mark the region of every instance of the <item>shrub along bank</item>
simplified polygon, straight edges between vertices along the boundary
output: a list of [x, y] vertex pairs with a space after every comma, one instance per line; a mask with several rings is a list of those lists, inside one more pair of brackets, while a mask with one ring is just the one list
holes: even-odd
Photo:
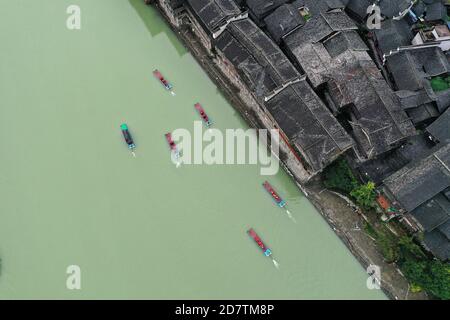
[[[444, 263], [429, 257], [422, 249], [419, 245], [415, 243], [413, 238], [409, 236], [396, 236], [383, 224], [377, 226], [367, 223], [364, 228], [367, 234], [376, 241], [378, 248], [388, 263], [396, 263], [411, 285], [412, 291], [417, 291], [424, 290], [430, 295], [435, 298], [442, 299], [450, 299], [450, 263]], [[364, 185], [356, 178], [348, 164], [344, 159], [339, 159], [325, 170], [323, 175], [323, 179], [325, 187], [341, 192], [350, 197], [363, 209], [369, 214], [375, 214], [374, 210], [376, 206], [376, 196], [375, 185], [372, 181]]]

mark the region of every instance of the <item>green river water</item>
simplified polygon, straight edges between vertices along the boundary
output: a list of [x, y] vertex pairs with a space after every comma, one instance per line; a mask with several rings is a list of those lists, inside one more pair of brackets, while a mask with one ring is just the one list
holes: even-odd
[[[201, 101], [218, 129], [247, 128], [245, 123], [178, 40], [155, 10], [144, 5], [142, 0], [0, 0], [0, 41], [0, 164], [0, 256], [2, 260], [0, 299], [73, 298], [92, 299], [109, 298], [196, 298], [301, 299], [326, 298], [385, 299], [380, 290], [367, 290], [365, 271], [284, 172], [268, 178], [287, 202], [298, 223], [293, 223], [272, 201], [262, 188], [258, 165], [209, 166], [205, 165], [173, 167], [163, 134], [177, 128], [193, 129], [193, 120], [199, 120], [192, 103]], [[281, 267], [277, 270], [245, 233], [252, 226], [272, 249]], [[66, 267], [77, 264], [81, 269], [81, 290], [67, 290], [66, 285]], [[137, 144], [137, 157], [133, 158], [123, 142], [119, 127], [123, 121], [128, 124]], [[81, 30], [68, 30], [66, 7], [75, 3], [81, 7]], [[158, 67], [175, 86], [176, 97], [169, 95], [150, 73]]]

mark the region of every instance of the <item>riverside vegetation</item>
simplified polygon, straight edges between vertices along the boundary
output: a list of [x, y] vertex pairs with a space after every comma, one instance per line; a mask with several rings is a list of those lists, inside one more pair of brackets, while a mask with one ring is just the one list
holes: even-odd
[[[375, 225], [367, 222], [364, 228], [367, 234], [375, 240], [378, 248], [388, 263], [395, 263], [411, 284], [411, 290], [414, 292], [424, 290], [432, 297], [445, 300], [450, 299], [450, 263], [444, 263], [436, 259], [430, 257], [417, 242], [420, 240], [420, 235], [415, 238], [408, 235], [403, 235], [397, 236], [387, 228], [386, 223], [383, 223]], [[356, 178], [348, 164], [344, 159], [340, 159], [326, 169], [324, 173], [324, 185], [328, 188], [341, 192], [350, 197], [369, 215], [375, 215], [376, 202], [375, 201], [377, 195], [375, 189], [375, 184], [369, 181], [367, 184], [363, 184]]]

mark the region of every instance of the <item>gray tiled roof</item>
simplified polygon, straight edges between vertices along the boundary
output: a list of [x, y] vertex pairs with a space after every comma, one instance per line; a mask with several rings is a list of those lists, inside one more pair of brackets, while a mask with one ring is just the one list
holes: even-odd
[[446, 223], [441, 224], [438, 228], [441, 233], [449, 240], [450, 240], [450, 219], [446, 221]]
[[416, 16], [420, 17], [421, 16], [425, 13], [426, 8], [426, 4], [422, 1], [417, 1], [414, 5], [412, 9]]
[[335, 57], [347, 50], [363, 51], [367, 51], [369, 50], [359, 35], [355, 30], [345, 31], [339, 32], [333, 36], [323, 42], [325, 47], [332, 57]]
[[434, 3], [427, 5], [426, 10], [425, 16], [425, 20], [430, 21], [437, 21], [439, 20], [446, 21], [447, 10], [445, 6], [442, 1], [434, 1]]
[[422, 89], [424, 86], [424, 82], [425, 74], [423, 70], [419, 70], [416, 61], [414, 61], [413, 56], [407, 51], [403, 51], [398, 53], [391, 56], [387, 57], [386, 62], [386, 68], [390, 73], [399, 91], [400, 90], [407, 90], [414, 91]]
[[409, 109], [418, 107], [424, 104], [430, 103], [434, 101], [434, 97], [430, 96], [429, 92], [424, 89], [423, 89], [416, 91], [404, 90], [396, 91], [395, 93], [400, 100], [403, 109]]
[[382, 53], [387, 54], [392, 50], [395, 50], [400, 47], [410, 45], [413, 38], [413, 34], [410, 29], [410, 27], [406, 20], [396, 20], [390, 19], [382, 22], [380, 29], [376, 29], [374, 33], [377, 45], [379, 49]]
[[285, 43], [291, 47], [297, 47], [307, 43], [315, 43], [338, 31], [356, 30], [358, 29], [355, 23], [343, 12], [332, 12], [325, 14], [321, 14], [310, 19], [303, 28], [301, 28], [287, 37]]
[[400, 102], [387, 84], [372, 60], [359, 60], [352, 57], [351, 51], [347, 51], [349, 58], [336, 65], [327, 75], [330, 95], [337, 106], [341, 108], [351, 104], [351, 111], [354, 117], [351, 122], [354, 134], [361, 150], [370, 158], [394, 148], [396, 144], [408, 136], [412, 135], [415, 131], [410, 121], [400, 106]]
[[168, 0], [167, 2], [169, 6], [173, 9], [179, 8], [180, 7], [184, 4], [186, 0]]
[[220, 27], [229, 19], [240, 14], [241, 10], [239, 8], [233, 0], [186, 0], [193, 13], [197, 18], [205, 30], [211, 34], [213, 33]]
[[383, 15], [389, 18], [399, 16], [399, 13], [409, 8], [411, 4], [411, 0], [381, 0], [379, 3], [382, 15]]
[[281, 6], [277, 9], [271, 14], [264, 19], [267, 29], [269, 33], [276, 42], [279, 43], [282, 37], [296, 28], [300, 26], [304, 25], [305, 21], [296, 8], [291, 4], [286, 4]]
[[432, 198], [450, 186], [450, 144], [445, 144], [430, 155], [416, 162], [411, 163], [384, 180], [384, 185], [389, 191], [400, 203], [406, 210], [411, 212], [419, 206]]
[[258, 27], [249, 19], [247, 18], [230, 23], [225, 31], [218, 37], [216, 46], [234, 66], [244, 81], [255, 95], [261, 99], [271, 92], [275, 89], [299, 77], [299, 73], [277, 45]]
[[304, 0], [305, 5], [309, 10], [309, 11], [313, 16], [317, 15], [321, 13], [326, 13], [333, 10], [345, 9], [346, 4], [349, 0]]
[[446, 222], [450, 219], [450, 202], [443, 194], [439, 193], [431, 199], [429, 200], [412, 211], [412, 214], [427, 232], [433, 230]]
[[424, 242], [425, 244], [435, 256], [444, 261], [450, 260], [450, 241], [440, 230], [436, 229], [430, 232], [426, 232], [424, 236]]
[[419, 67], [423, 69], [428, 76], [433, 77], [441, 75], [450, 72], [450, 65], [442, 49], [436, 46], [437, 47], [432, 47], [414, 50], [410, 51], [410, 52], [414, 57]]
[[450, 200], [450, 187], [446, 189], [445, 189], [443, 193], [448, 200]]
[[431, 134], [434, 138], [438, 140], [439, 142], [444, 143], [450, 142], [450, 109], [447, 109], [441, 116], [430, 125], [426, 128], [426, 131]]
[[439, 112], [436, 107], [433, 103], [426, 103], [415, 108], [407, 109], [406, 112], [408, 116], [415, 125], [419, 125], [425, 122], [428, 122], [439, 116]]
[[332, 99], [338, 110], [351, 105], [351, 112], [354, 117], [350, 123], [359, 148], [367, 158], [372, 158], [393, 148], [401, 141], [415, 132], [411, 122], [401, 108], [400, 102], [388, 85], [367, 52], [367, 48], [354, 30], [355, 25], [344, 12], [322, 14], [309, 20], [304, 26], [285, 37], [283, 41], [289, 56], [297, 62], [305, 72], [312, 85], [316, 88], [322, 85], [326, 84]]
[[367, 14], [367, 8], [375, 3], [380, 7], [382, 15], [389, 18], [399, 16], [399, 13], [409, 8], [411, 0], [349, 0], [347, 6], [348, 10], [354, 13], [359, 19], [363, 19]]
[[375, 2], [374, 0], [349, 0], [347, 5], [347, 9], [353, 13], [355, 15], [361, 20], [367, 15], [367, 8]]
[[[362, 51], [365, 47], [360, 41], [354, 40], [358, 38], [353, 35], [349, 35], [351, 31], [356, 32], [357, 28], [351, 19], [343, 12], [322, 14], [309, 20], [303, 27], [296, 30], [284, 38], [285, 47], [288, 53], [305, 71], [314, 87], [316, 87], [326, 82], [325, 75], [328, 69], [332, 69], [334, 65], [332, 58], [327, 50], [333, 52], [342, 51], [342, 47], [348, 49], [355, 47]], [[334, 48], [333, 43], [336, 47], [336, 42], [328, 42], [328, 47], [325, 47], [320, 41], [333, 35], [338, 37], [345, 38], [345, 42], [339, 43], [339, 47]], [[339, 32], [345, 32], [347, 36], [338, 35]], [[365, 59], [370, 59], [367, 53]]]
[[448, 90], [440, 91], [435, 93], [436, 97], [436, 102], [439, 112], [442, 113], [449, 107], [450, 107], [450, 89], [446, 89]]
[[297, 147], [314, 171], [320, 171], [344, 152], [353, 146], [354, 142], [312, 89], [306, 81], [303, 80], [289, 86], [264, 104], [277, 122], [279, 126], [288, 137]]
[[246, 3], [248, 8], [251, 15], [257, 19], [262, 19], [272, 12], [277, 8], [282, 5], [288, 2], [288, 0], [246, 0]]
[[380, 184], [385, 179], [412, 161], [413, 161], [422, 157], [428, 153], [431, 147], [427, 138], [422, 133], [408, 138], [402, 146], [380, 157], [362, 163], [358, 168], [361, 174], [368, 180], [375, 182], [376, 184]]
[[432, 88], [428, 78], [440, 75], [446, 75], [450, 70], [450, 65], [445, 55], [441, 49], [437, 47], [431, 47], [407, 50], [404, 50], [387, 57], [386, 67], [399, 90], [396, 94], [400, 99], [403, 108], [407, 110], [408, 115], [416, 125], [436, 117], [450, 105], [450, 92], [435, 93]]

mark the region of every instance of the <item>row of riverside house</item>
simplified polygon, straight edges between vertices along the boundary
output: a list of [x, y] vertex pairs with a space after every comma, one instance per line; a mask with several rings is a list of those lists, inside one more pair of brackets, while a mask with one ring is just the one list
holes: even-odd
[[[293, 0], [158, 0], [158, 4], [175, 27], [190, 29], [208, 51], [222, 72], [239, 90], [238, 95], [254, 112], [265, 127], [279, 129], [281, 136], [281, 158], [299, 183], [305, 183], [322, 171], [339, 157], [345, 156], [363, 179], [374, 181], [386, 206], [386, 215], [390, 218], [398, 217], [414, 231], [424, 231], [424, 242], [427, 248], [442, 260], [448, 260], [450, 244], [450, 129], [450, 76], [450, 67], [446, 52], [450, 47], [450, 33], [447, 21], [447, 9], [442, 0]], [[366, 30], [367, 9], [375, 4], [381, 9], [381, 29]], [[362, 39], [361, 33], [368, 35]]]
[[[433, 254], [442, 260], [449, 260], [450, 251], [450, 87], [447, 82], [450, 71], [449, 57], [450, 41], [447, 0], [398, 1], [380, 1], [383, 17], [381, 28], [370, 33], [369, 40], [374, 49], [374, 56], [378, 60], [398, 98], [401, 106], [413, 123], [417, 130], [417, 134], [411, 137], [399, 148], [381, 158], [368, 161], [360, 166], [360, 172], [378, 183], [384, 193], [400, 211], [400, 218], [415, 230], [424, 231], [424, 244]], [[373, 2], [366, 0], [348, 2], [349, 13], [359, 21], [364, 21], [366, 14], [361, 8]]]

